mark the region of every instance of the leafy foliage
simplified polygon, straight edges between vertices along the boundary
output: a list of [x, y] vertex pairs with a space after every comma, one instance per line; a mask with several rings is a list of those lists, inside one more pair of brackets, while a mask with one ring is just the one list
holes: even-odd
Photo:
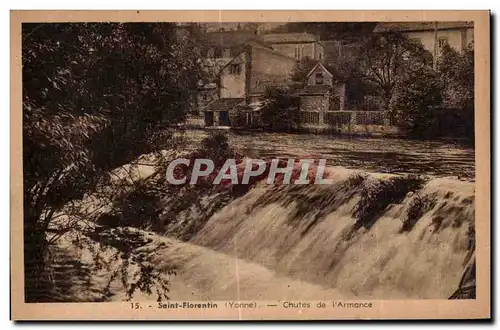
[[307, 75], [313, 68], [317, 63], [317, 61], [309, 57], [304, 57], [299, 60], [296, 64], [292, 71], [291, 79], [294, 81], [303, 82], [305, 82], [307, 78]]
[[356, 40], [362, 35], [366, 35], [371, 33], [377, 23], [371, 22], [291, 22], [286, 24], [281, 25], [270, 31], [272, 33], [303, 33], [305, 32], [315, 34], [319, 36], [321, 40], [341, 39], [346, 40]]
[[268, 129], [276, 131], [285, 131], [290, 132], [300, 125], [300, 120], [298, 108], [299, 106], [299, 98], [293, 95], [291, 90], [286, 88], [270, 87], [265, 90], [264, 96], [266, 100], [266, 104], [262, 111], [262, 115], [261, 119], [263, 123]]
[[427, 67], [421, 66], [408, 69], [407, 73], [398, 80], [393, 97], [390, 104], [391, 113], [395, 116], [397, 125], [411, 137], [420, 138], [426, 138], [438, 135], [439, 133], [435, 128], [435, 114], [437, 107], [441, 105], [442, 101], [442, 86], [436, 73]]
[[377, 88], [387, 108], [392, 97], [396, 84], [400, 77], [404, 75], [407, 70], [414, 67], [429, 66], [432, 62], [432, 55], [424, 49], [421, 43], [416, 41], [411, 40], [406, 36], [398, 32], [392, 31], [382, 34], [375, 34], [363, 41], [362, 54], [359, 64], [364, 72], [363, 79]]
[[438, 68], [444, 87], [444, 95], [443, 99], [445, 107], [459, 109], [474, 108], [474, 49], [472, 43], [461, 54], [448, 45], [444, 46], [440, 57], [438, 61]]
[[474, 54], [473, 42], [461, 54], [454, 49], [447, 45], [443, 49], [440, 57], [438, 61], [438, 70], [443, 88], [443, 108], [450, 110], [446, 113], [440, 114], [439, 118], [441, 127], [448, 135], [466, 137], [473, 141], [474, 137]]
[[[190, 91], [194, 90], [201, 75], [196, 26], [179, 27], [169, 23], [69, 23], [33, 24], [22, 25], [23, 101], [23, 156], [25, 229], [25, 258], [32, 267], [26, 269], [26, 277], [43, 278], [44, 256], [47, 244], [46, 234], [55, 214], [67, 203], [81, 197], [109, 179], [108, 170], [128, 162], [139, 155], [159, 148], [169, 139], [156, 133], [184, 119], [184, 113], [193, 98]], [[26, 287], [27, 301], [36, 300], [32, 294], [37, 288]], [[42, 285], [42, 280], [33, 285]]]

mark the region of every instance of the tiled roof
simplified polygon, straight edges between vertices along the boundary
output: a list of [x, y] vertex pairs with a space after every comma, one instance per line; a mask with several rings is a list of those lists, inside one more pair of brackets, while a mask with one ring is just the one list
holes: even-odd
[[279, 82], [275, 81], [271, 81], [269, 82], [264, 82], [260, 83], [256, 86], [250, 91], [250, 94], [263, 94], [268, 87], [285, 88], [296, 89], [298, 83], [294, 81], [283, 81]]
[[228, 111], [232, 109], [241, 103], [244, 102], [244, 98], [223, 98], [214, 101], [206, 106], [205, 111]]
[[324, 94], [332, 89], [332, 86], [326, 85], [307, 85], [301, 90], [300, 94]]
[[294, 42], [298, 43], [303, 42], [311, 42], [318, 41], [318, 37], [312, 34], [306, 33], [282, 33], [278, 34], [271, 34], [263, 35], [262, 38], [263, 41], [269, 44], [280, 43], [290, 43]]
[[[382, 23], [378, 23], [373, 32], [386, 32], [392, 30], [406, 32], [415, 31], [419, 31], [434, 30], [435, 26], [435, 22], [386, 22]], [[454, 29], [468, 27], [473, 27], [473, 22], [457, 21], [459, 22], [437, 22], [437, 30], [450, 29]]]
[[332, 66], [323, 65], [321, 62], [318, 62], [309, 72], [307, 75], [307, 77], [308, 77], [316, 71], [318, 67], [322, 67], [323, 68], [331, 75], [334, 80], [335, 81], [340, 82], [345, 81], [345, 77], [338, 71], [338, 69]]

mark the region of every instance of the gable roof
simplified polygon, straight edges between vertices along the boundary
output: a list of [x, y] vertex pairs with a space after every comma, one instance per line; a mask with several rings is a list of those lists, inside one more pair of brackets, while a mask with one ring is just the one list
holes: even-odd
[[285, 43], [295, 43], [312, 42], [316, 42], [320, 39], [315, 35], [308, 33], [279, 33], [277, 34], [267, 34], [262, 36], [263, 41], [270, 44]]
[[309, 78], [315, 71], [318, 67], [322, 68], [329, 76], [333, 78], [333, 76], [331, 72], [320, 62], [318, 62], [310, 71], [307, 75], [307, 78]]
[[[376, 25], [374, 32], [377, 33], [392, 31], [408, 32], [419, 31], [434, 31], [436, 22], [383, 22]], [[444, 30], [466, 28], [473, 28], [473, 22], [458, 21], [456, 22], [437, 22], [437, 30]]]

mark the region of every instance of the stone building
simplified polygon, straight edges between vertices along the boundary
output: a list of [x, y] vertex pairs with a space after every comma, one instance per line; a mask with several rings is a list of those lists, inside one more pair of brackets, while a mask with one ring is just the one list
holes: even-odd
[[309, 33], [282, 33], [278, 34], [270, 34], [262, 35], [262, 40], [279, 52], [297, 60], [307, 57], [320, 61], [324, 60], [324, 47], [317, 36]]
[[408, 38], [420, 41], [426, 50], [431, 52], [434, 56], [438, 56], [442, 48], [447, 44], [459, 52], [462, 52], [474, 39], [474, 29], [473, 22], [399, 22], [395, 23], [389, 22], [385, 22], [377, 24], [374, 30], [375, 33], [384, 33], [390, 31], [398, 31], [408, 36]]
[[346, 96], [345, 83], [331, 73], [334, 70], [329, 70], [320, 62], [318, 62], [307, 75], [305, 86], [300, 92], [300, 109], [303, 111], [318, 111], [341, 110], [345, 110], [346, 100]]
[[231, 121], [237, 117], [244, 117], [248, 123], [252, 123], [254, 112], [259, 110], [257, 104], [261, 100], [266, 86], [275, 86], [289, 81], [292, 70], [296, 63], [295, 59], [289, 57], [277, 51], [270, 46], [256, 38], [247, 41], [241, 47], [241, 51], [237, 54], [220, 70], [218, 82], [219, 94], [219, 100], [211, 103], [204, 108], [206, 126], [231, 126]]

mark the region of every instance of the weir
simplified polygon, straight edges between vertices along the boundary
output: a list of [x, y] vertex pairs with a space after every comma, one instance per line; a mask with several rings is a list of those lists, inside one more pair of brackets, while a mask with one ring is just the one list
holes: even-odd
[[[326, 176], [334, 181], [332, 185], [267, 185], [264, 178], [248, 191], [235, 194], [231, 190], [203, 195], [191, 191], [199, 200], [191, 201], [187, 210], [171, 214], [170, 221], [165, 224], [165, 236], [135, 228], [115, 228], [143, 235], [148, 245], [133, 253], [141, 255], [151, 246], [148, 259], [155, 270], [170, 281], [169, 297], [174, 301], [249, 300], [282, 300], [387, 299], [445, 299], [451, 296], [468, 298], [456, 290], [460, 283], [467, 288], [475, 288], [474, 245], [474, 183], [447, 178], [436, 178], [424, 181], [419, 178], [361, 172], [338, 167], [328, 169]], [[89, 274], [96, 296], [90, 297], [78, 295], [87, 279], [73, 283], [71, 291], [82, 301], [98, 299], [109, 279], [100, 272]], [[106, 299], [120, 301], [127, 298], [119, 280], [114, 280]], [[90, 269], [95, 269], [91, 251], [67, 251]], [[111, 269], [118, 270], [122, 261], [113, 259], [115, 252], [112, 246], [102, 255], [111, 261]], [[72, 240], [68, 237], [57, 243], [66, 249], [75, 250]], [[136, 292], [134, 299], [155, 300], [157, 296]], [[177, 271], [175, 276], [168, 275], [171, 269]], [[100, 250], [96, 242], [93, 250]]]
[[[340, 291], [344, 297], [388, 299], [399, 298], [423, 298], [446, 299], [456, 290], [467, 263], [473, 254], [474, 224], [474, 184], [446, 178], [432, 179], [414, 191], [404, 191], [402, 196], [391, 195], [390, 189], [385, 190], [383, 183], [392, 180], [390, 175], [370, 175], [363, 179], [353, 178], [352, 173], [344, 170], [333, 175], [334, 185], [270, 186], [262, 185], [230, 203], [214, 215], [190, 242], [207, 247], [234, 257], [257, 263], [283, 276], [316, 284]], [[363, 223], [357, 222], [356, 215], [360, 203], [375, 204], [362, 206]]]

